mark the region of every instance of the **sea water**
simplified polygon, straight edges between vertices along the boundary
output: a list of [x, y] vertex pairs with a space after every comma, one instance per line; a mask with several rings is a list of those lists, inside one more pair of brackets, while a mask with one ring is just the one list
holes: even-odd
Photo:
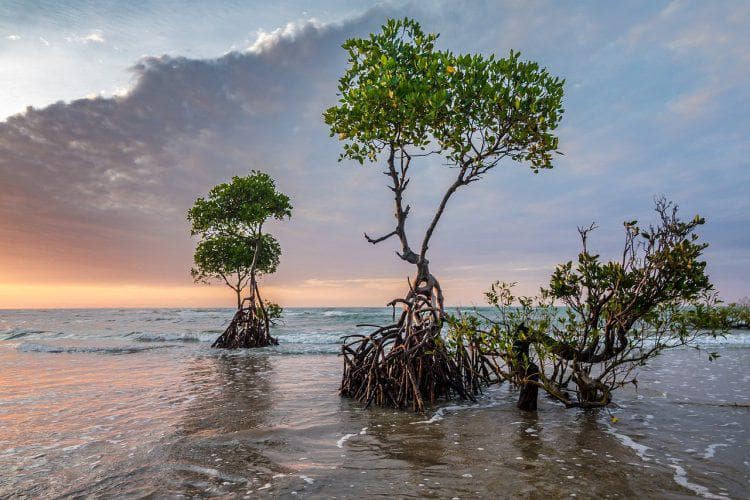
[[738, 331], [703, 346], [722, 355], [711, 363], [705, 352], [685, 348], [668, 352], [638, 374], [639, 385], [615, 393], [616, 404], [606, 410], [571, 410], [542, 397], [538, 413], [525, 413], [514, 408], [516, 394], [507, 385], [487, 390], [474, 402], [443, 403], [422, 415], [361, 406], [337, 396], [343, 360], [337, 356], [342, 335], [368, 332], [356, 324], [384, 324], [392, 319], [390, 310], [382, 308], [285, 309], [283, 322], [274, 329], [279, 346], [252, 350], [223, 351], [209, 348], [232, 317], [231, 309], [131, 309], [0, 311], [0, 497], [123, 496], [329, 497], [408, 496], [455, 498], [530, 496], [744, 498], [750, 485], [750, 335]]

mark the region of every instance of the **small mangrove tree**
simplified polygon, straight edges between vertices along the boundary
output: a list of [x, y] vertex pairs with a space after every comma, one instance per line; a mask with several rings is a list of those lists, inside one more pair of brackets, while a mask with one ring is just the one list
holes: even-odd
[[292, 208], [289, 197], [277, 191], [274, 181], [268, 174], [254, 170], [250, 175], [243, 177], [234, 176], [229, 183], [219, 184], [210, 190], [207, 197], [198, 198], [186, 217], [191, 224], [191, 234], [200, 238], [194, 256], [194, 266], [191, 271], [196, 282], [221, 281], [235, 292], [237, 310], [230, 324], [221, 336], [214, 342], [213, 347], [228, 348], [261, 347], [278, 343], [270, 334], [271, 322], [281, 314], [281, 309], [277, 304], [269, 303], [262, 298], [258, 283], [260, 277], [275, 272], [280, 262], [281, 250], [279, 243], [272, 235], [264, 232], [264, 226], [269, 219], [279, 220], [291, 216]]

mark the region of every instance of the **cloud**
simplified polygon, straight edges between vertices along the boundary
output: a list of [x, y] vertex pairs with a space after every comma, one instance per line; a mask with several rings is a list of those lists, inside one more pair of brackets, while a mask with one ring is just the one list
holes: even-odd
[[12, 41], [16, 41], [21, 39], [22, 38], [18, 35], [13, 34], [6, 36], [6, 39]]
[[[184, 214], [195, 198], [217, 183], [252, 169], [267, 170], [292, 197], [295, 209], [293, 220], [272, 226], [285, 249], [279, 273], [266, 281], [270, 295], [293, 304], [374, 304], [388, 302], [413, 270], [395, 257], [392, 241], [374, 247], [364, 242], [360, 234], [387, 232], [392, 228], [391, 201], [379, 168], [335, 163], [341, 146], [329, 137], [320, 113], [336, 101], [336, 82], [346, 64], [342, 41], [374, 31], [388, 15], [403, 12], [384, 6], [338, 23], [298, 21], [259, 34], [242, 49], [211, 59], [165, 56], [143, 58], [132, 67], [133, 86], [113, 97], [98, 96], [26, 111], [0, 123], [0, 282], [89, 285], [123, 283], [157, 288], [188, 286], [193, 242], [189, 239]], [[750, 97], [747, 72], [740, 69], [747, 51], [737, 44], [747, 36], [724, 8], [705, 6], [696, 14], [678, 4], [634, 14], [626, 8], [483, 2], [468, 8], [449, 2], [429, 10], [414, 6], [404, 9], [420, 18], [427, 29], [441, 32], [440, 44], [457, 50], [504, 54], [514, 47], [567, 79], [565, 116], [560, 134], [563, 152], [555, 169], [537, 175], [510, 163], [454, 196], [433, 240], [431, 262], [452, 302], [481, 302], [481, 292], [495, 279], [522, 282], [522, 293], [532, 293], [557, 263], [574, 257], [578, 246], [574, 227], [597, 220], [601, 226], [593, 241], [605, 256], [616, 253], [621, 242], [622, 219], [649, 219], [653, 195], [665, 194], [678, 200], [687, 212], [707, 215], [716, 282], [728, 296], [746, 294], [747, 269], [731, 262], [746, 262], [750, 246], [750, 207], [742, 188], [750, 181], [746, 135], [750, 129], [742, 104]], [[407, 227], [415, 239], [452, 174], [437, 162], [422, 164], [407, 193], [413, 209]], [[712, 49], [732, 46], [735, 59], [707, 60]], [[715, 34], [688, 39], [689, 32], [702, 28]], [[486, 15], [501, 9], [503, 17]]]
[[82, 36], [78, 35], [71, 36], [65, 37], [65, 40], [72, 43], [90, 44], [88, 43], [102, 44], [106, 42], [103, 32], [100, 30], [93, 30], [87, 34]]
[[360, 286], [367, 288], [392, 290], [404, 284], [404, 279], [388, 278], [361, 278], [339, 279], [322, 279], [312, 278], [304, 281], [302, 286], [309, 288], [319, 289], [328, 288], [349, 288], [353, 285]]
[[687, 119], [695, 119], [705, 114], [711, 109], [714, 104], [714, 100], [717, 95], [717, 89], [710, 87], [680, 95], [667, 103], [667, 107], [668, 111], [681, 117]]
[[[374, 20], [360, 18], [343, 25], [324, 25], [316, 21], [296, 23], [263, 35], [248, 51], [230, 53], [217, 59], [201, 60], [166, 56], [145, 58], [132, 68], [136, 83], [126, 94], [110, 98], [96, 97], [29, 110], [0, 124], [0, 270], [5, 280], [139, 282], [144, 281], [186, 282], [192, 245], [187, 235], [184, 213], [195, 198], [214, 184], [256, 168], [270, 171], [301, 208], [288, 239], [317, 237], [316, 229], [340, 219], [344, 209], [335, 205], [335, 144], [329, 143], [319, 115], [334, 98], [335, 81], [345, 62], [338, 48], [347, 36], [372, 28]], [[305, 261], [316, 253], [308, 251], [300, 257]], [[325, 245], [324, 237], [315, 243]]]
[[291, 43], [298, 39], [317, 35], [328, 30], [328, 25], [313, 18], [306, 21], [289, 22], [284, 26], [271, 31], [259, 30], [256, 35], [256, 40], [247, 48], [247, 52], [255, 54], [261, 54], [264, 52], [270, 52], [277, 48], [280, 44]]

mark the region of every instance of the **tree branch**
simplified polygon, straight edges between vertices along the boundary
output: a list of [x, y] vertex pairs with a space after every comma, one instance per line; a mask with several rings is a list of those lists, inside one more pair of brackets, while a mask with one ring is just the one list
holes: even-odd
[[368, 236], [367, 233], [364, 233], [364, 236], [367, 241], [372, 244], [376, 244], [386, 240], [395, 235], [397, 235], [397, 231], [395, 230], [390, 233], [381, 237], [373, 239]]

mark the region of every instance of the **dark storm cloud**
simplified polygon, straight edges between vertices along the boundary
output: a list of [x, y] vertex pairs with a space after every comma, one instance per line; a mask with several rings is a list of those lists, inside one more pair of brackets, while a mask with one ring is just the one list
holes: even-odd
[[[263, 36], [245, 52], [232, 52], [213, 60], [195, 60], [170, 56], [145, 58], [133, 68], [137, 81], [127, 95], [114, 98], [83, 99], [27, 111], [0, 124], [0, 234], [3, 255], [22, 260], [16, 270], [40, 270], [40, 274], [67, 280], [112, 279], [178, 279], [189, 264], [190, 241], [185, 236], [184, 213], [194, 198], [215, 183], [257, 167], [272, 171], [287, 190], [301, 191], [318, 177], [300, 166], [318, 146], [310, 144], [310, 130], [316, 129], [318, 141], [327, 142], [319, 121], [325, 103], [321, 96], [323, 87], [329, 92], [328, 103], [334, 98], [335, 80], [344, 62], [339, 46], [348, 35], [373, 27], [374, 13], [338, 27], [314, 22], [292, 24]], [[55, 253], [64, 264], [47, 260]], [[147, 248], [152, 258], [141, 261]]]

